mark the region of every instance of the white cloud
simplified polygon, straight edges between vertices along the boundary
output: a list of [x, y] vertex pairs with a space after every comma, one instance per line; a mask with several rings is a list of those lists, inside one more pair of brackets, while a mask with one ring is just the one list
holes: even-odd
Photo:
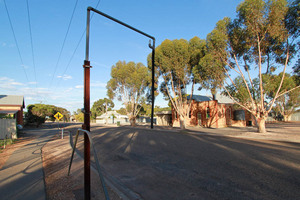
[[[106, 88], [106, 83], [104, 83], [97, 81], [92, 81], [91, 80], [90, 87], [99, 88]], [[82, 85], [76, 85], [75, 88], [80, 89], [84, 88], [84, 86]]]
[[92, 65], [102, 67], [109, 69], [112, 67], [106, 66], [108, 65], [102, 64], [94, 61], [93, 60]]
[[72, 76], [68, 75], [64, 75], [62, 76], [57, 76], [57, 78], [62, 78], [60, 79], [67, 80], [72, 79]]
[[28, 82], [27, 84], [30, 85], [34, 85], [38, 83], [36, 82]]
[[104, 83], [97, 81], [91, 81], [91, 82], [90, 86], [93, 87], [98, 87], [105, 88], [106, 87], [106, 83]]
[[25, 84], [18, 82], [17, 82], [13, 79], [12, 79], [5, 77], [0, 77], [0, 88], [6, 90], [15, 90], [18, 88], [15, 86], [21, 86]]

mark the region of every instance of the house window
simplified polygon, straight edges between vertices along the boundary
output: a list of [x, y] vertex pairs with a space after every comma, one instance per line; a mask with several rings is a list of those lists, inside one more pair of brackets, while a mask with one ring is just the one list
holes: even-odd
[[232, 110], [231, 112], [231, 108], [230, 106], [227, 110], [229, 119], [233, 118], [232, 117], [232, 113], [231, 115]]
[[207, 107], [206, 112], [206, 118], [209, 119], [210, 117], [210, 109], [211, 108]]
[[189, 111], [189, 118], [191, 118], [191, 111]]
[[202, 125], [201, 118], [201, 112], [199, 112], [197, 113], [198, 125], [201, 126]]

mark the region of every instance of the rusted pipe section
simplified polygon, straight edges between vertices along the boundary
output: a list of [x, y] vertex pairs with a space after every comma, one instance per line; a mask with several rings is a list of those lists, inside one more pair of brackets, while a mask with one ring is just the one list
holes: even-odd
[[[84, 123], [82, 128], [87, 131], [90, 131], [90, 67], [91, 69], [89, 58], [89, 44], [90, 16], [90, 12], [88, 9], [87, 16], [86, 37], [86, 53], [83, 68], [84, 66]], [[91, 195], [91, 188], [90, 183], [91, 185], [90, 174], [90, 142], [86, 133], [84, 135], [84, 194], [85, 200], [90, 200], [91, 198], [90, 193]]]

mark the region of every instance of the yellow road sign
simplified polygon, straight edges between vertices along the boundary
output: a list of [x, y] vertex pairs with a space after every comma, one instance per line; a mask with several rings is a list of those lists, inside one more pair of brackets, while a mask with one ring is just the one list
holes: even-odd
[[58, 120], [59, 120], [64, 117], [63, 116], [60, 112], [58, 112], [53, 116]]

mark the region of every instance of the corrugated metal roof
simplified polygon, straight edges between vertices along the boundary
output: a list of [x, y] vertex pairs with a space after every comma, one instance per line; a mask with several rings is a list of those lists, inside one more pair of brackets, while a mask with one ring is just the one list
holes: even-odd
[[[216, 94], [216, 99], [218, 102], [219, 103], [225, 103], [223, 104], [230, 103], [235, 103], [231, 100], [232, 99], [228, 97], [220, 94]], [[194, 100], [197, 102], [209, 101], [213, 100], [213, 97], [211, 96], [194, 95], [193, 95], [192, 98]], [[190, 99], [190, 95], [188, 95], [187, 99]]]
[[12, 105], [23, 106], [21, 107], [25, 108], [24, 99], [24, 97], [23, 96], [15, 95], [0, 95], [0, 105]]
[[[211, 97], [199, 95], [193, 95], [192, 98], [194, 100], [197, 102], [207, 101], [211, 101], [213, 99]], [[187, 97], [188, 101], [190, 99], [190, 95], [188, 95]]]
[[219, 94], [216, 94], [216, 101], [217, 99], [219, 104], [220, 103], [229, 104], [227, 103], [233, 104], [234, 102], [230, 97]]

